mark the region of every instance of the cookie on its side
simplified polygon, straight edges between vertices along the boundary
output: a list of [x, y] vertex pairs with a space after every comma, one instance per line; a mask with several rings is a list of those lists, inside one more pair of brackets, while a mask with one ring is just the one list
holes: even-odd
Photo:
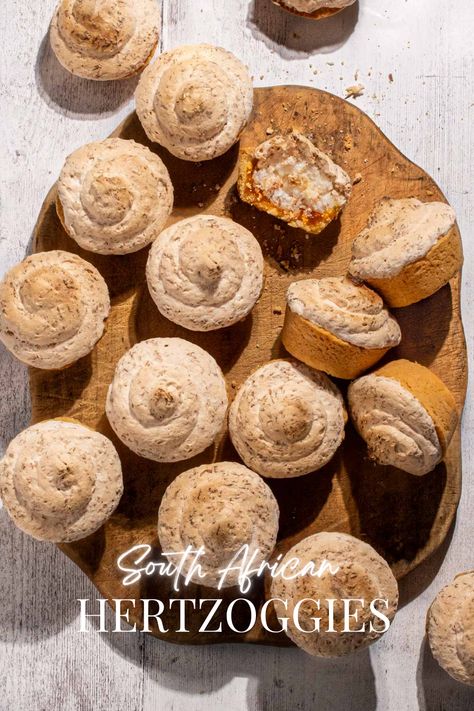
[[443, 459], [458, 423], [458, 416], [454, 397], [444, 383], [429, 369], [417, 363], [402, 359], [391, 362], [372, 373], [357, 380], [350, 385], [348, 393], [350, 413], [356, 428], [367, 444], [370, 457], [382, 465], [390, 465], [419, 476], [429, 473]]
[[111, 515], [119, 503], [123, 490], [121, 463], [117, 453], [111, 442], [101, 434], [72, 421], [50, 420], [32, 426], [22, 432], [10, 443], [0, 464], [0, 495], [9, 514], [16, 525], [27, 534], [39, 540], [55, 542], [73, 541], [84, 538], [95, 532]]
[[213, 443], [224, 423], [228, 404], [225, 379], [218, 365], [212, 356], [198, 346], [179, 338], [156, 338], [140, 342], [128, 351], [118, 362], [113, 381], [109, 387], [106, 404], [106, 412], [110, 423], [119, 438], [133, 451], [143, 457], [160, 462], [174, 462], [188, 459], [200, 453]]
[[103, 0], [96, 2], [89, 0], [59, 0], [50, 28], [50, 38], [51, 46], [58, 60], [64, 68], [73, 74], [82, 78], [102, 81], [123, 79], [139, 73], [150, 61], [158, 45], [161, 17], [158, 2], [154, 0]]
[[427, 616], [427, 633], [429, 642], [433, 655], [443, 669], [457, 681], [474, 686], [474, 571], [469, 571], [456, 576], [452, 583], [446, 586], [440, 591], [429, 609]]
[[[239, 584], [239, 571], [229, 571], [224, 578], [222, 572], [244, 546], [248, 546], [248, 559], [252, 561], [252, 570], [269, 559], [274, 548], [278, 530], [279, 512], [278, 503], [267, 485], [256, 473], [233, 461], [208, 464], [186, 471], [178, 476], [168, 487], [163, 497], [158, 514], [158, 534], [163, 553], [173, 560], [173, 554], [183, 552], [189, 547], [193, 550], [204, 549], [204, 556], [198, 560], [204, 577], [195, 572], [190, 578], [196, 584], [211, 587], [231, 587]], [[190, 560], [186, 561], [181, 572], [184, 577], [190, 573]]]
[[401, 333], [398, 324], [385, 307], [380, 296], [367, 287], [358, 285], [346, 277], [329, 277], [320, 279], [308, 279], [291, 284], [287, 293], [287, 307], [281, 340], [288, 352], [308, 365], [338, 378], [351, 379], [358, 376], [377, 362], [393, 347], [401, 342]]
[[163, 146], [175, 156], [184, 160], [196, 162], [210, 160], [225, 153], [237, 142], [250, 116], [253, 105], [253, 86], [251, 77], [245, 65], [231, 53], [222, 48], [207, 44], [180, 46], [160, 55], [157, 60], [144, 71], [136, 91], [136, 108], [138, 116], [149, 139]]
[[286, 478], [301, 476], [322, 468], [333, 456], [343, 440], [346, 414], [342, 397], [337, 388], [325, 374], [293, 361], [275, 360], [261, 367], [248, 378], [239, 390], [229, 412], [229, 431], [233, 444], [247, 466], [265, 477]]
[[0, 284], [0, 339], [11, 353], [22, 362], [39, 369], [54, 370], [64, 368], [90, 353], [103, 334], [110, 307], [108, 288], [104, 280], [96, 268], [75, 254], [58, 250], [33, 254], [9, 271]]
[[[281, 566], [288, 565], [294, 579], [286, 580], [281, 576], [274, 578], [270, 589], [277, 617], [288, 618], [287, 636], [298, 646], [311, 655], [319, 657], [339, 657], [369, 646], [385, 632], [386, 623], [372, 612], [370, 605], [392, 622], [398, 606], [398, 587], [397, 582], [387, 562], [368, 544], [347, 534], [335, 532], [322, 532], [307, 537], [291, 548], [283, 559]], [[345, 631], [344, 606], [343, 599], [354, 599], [351, 612], [357, 611], [357, 620], [349, 618], [350, 629], [364, 631]], [[312, 564], [313, 572], [317, 573], [326, 560], [332, 571], [327, 570], [321, 575], [305, 573], [306, 567]], [[330, 631], [330, 614], [328, 600], [334, 600], [334, 631]], [[294, 619], [296, 613], [302, 630], [297, 628]], [[320, 631], [315, 631], [316, 619], [320, 619]], [[297, 559], [297, 565], [292, 567], [291, 561]], [[287, 608], [283, 605], [282, 600], [289, 602]]]
[[57, 213], [66, 231], [83, 249], [102, 254], [126, 254], [138, 251], [154, 241], [165, 226], [173, 207], [173, 187], [167, 168], [159, 157], [144, 146], [132, 140], [110, 138], [103, 141], [88, 144], [75, 151], [66, 160], [58, 182]]
[[352, 188], [351, 180], [345, 171], [320, 150], [304, 135], [295, 132], [286, 136], [276, 135], [265, 141], [254, 149], [244, 149], [240, 155], [238, 186], [239, 195], [243, 201], [288, 223], [293, 227], [300, 228], [310, 233], [318, 234], [334, 220], [338, 217], [350, 196]]
[[150, 251], [146, 272], [150, 293], [159, 311], [171, 321], [193, 331], [209, 331], [229, 326], [245, 318], [254, 306], [261, 293], [263, 282], [263, 258], [260, 245], [249, 230], [227, 218], [208, 215], [199, 215], [181, 221], [166, 229], [155, 242]]
[[455, 226], [455, 212], [448, 204], [437, 202], [424, 203], [414, 198], [397, 200], [385, 199], [371, 215], [368, 225], [355, 240], [352, 246], [352, 259], [348, 269], [352, 276], [369, 284], [381, 294], [390, 307], [402, 307], [410, 305], [432, 295], [445, 285], [461, 268], [463, 259], [461, 242]]

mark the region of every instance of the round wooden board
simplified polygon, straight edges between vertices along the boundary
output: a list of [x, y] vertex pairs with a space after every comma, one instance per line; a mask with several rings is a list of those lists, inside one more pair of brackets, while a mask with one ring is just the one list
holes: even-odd
[[[124, 587], [117, 566], [117, 556], [139, 543], [152, 544], [154, 560], [159, 556], [156, 523], [158, 506], [166, 486], [179, 473], [201, 463], [238, 457], [224, 431], [215, 446], [192, 460], [166, 466], [139, 458], [122, 445], [112, 432], [104, 412], [106, 393], [119, 357], [136, 342], [156, 336], [179, 336], [198, 344], [215, 356], [226, 376], [230, 395], [258, 365], [285, 354], [279, 338], [284, 314], [286, 289], [291, 281], [313, 275], [319, 277], [346, 273], [352, 238], [362, 229], [374, 205], [385, 196], [397, 198], [413, 196], [425, 201], [446, 199], [430, 177], [401, 154], [366, 115], [349, 103], [325, 92], [300, 87], [278, 87], [255, 90], [255, 114], [240, 143], [254, 146], [276, 131], [301, 130], [348, 171], [352, 178], [360, 177], [341, 219], [314, 238], [242, 203], [235, 192], [238, 146], [219, 159], [203, 164], [184, 163], [156, 145], [150, 146], [167, 164], [175, 187], [176, 203], [170, 223], [201, 212], [230, 216], [250, 229], [259, 240], [265, 255], [265, 288], [253, 314], [241, 323], [221, 331], [200, 334], [187, 331], [161, 317], [150, 298], [145, 281], [146, 250], [127, 257], [105, 257], [82, 251], [65, 233], [55, 212], [56, 188], [50, 190], [36, 227], [36, 251], [62, 249], [74, 252], [93, 263], [106, 279], [111, 293], [112, 308], [105, 335], [92, 354], [61, 373], [31, 370], [33, 422], [60, 416], [74, 417], [110, 437], [119, 451], [124, 469], [125, 493], [117, 511], [102, 530], [82, 541], [60, 547], [91, 578], [103, 597], [137, 599], [130, 618], [140, 624], [142, 598], [178, 597], [168, 580], [151, 577], [134, 586]], [[349, 424], [344, 444], [329, 465], [314, 474], [291, 480], [268, 480], [282, 508], [277, 552], [285, 551], [299, 539], [320, 530], [346, 531], [369, 542], [387, 559], [399, 579], [413, 569], [441, 544], [455, 515], [461, 489], [460, 433], [458, 428], [444, 462], [426, 477], [415, 477], [393, 468], [377, 466], [367, 460], [365, 446]], [[443, 378], [455, 395], [460, 414], [466, 397], [467, 367], [459, 297], [460, 278], [456, 277], [452, 283], [424, 302], [395, 311], [403, 332], [403, 344], [388, 355], [390, 359], [405, 357], [423, 363]], [[198, 633], [204, 613], [192, 615], [189, 633], [167, 633], [166, 640], [188, 643], [239, 641], [288, 645], [285, 634], [270, 634], [258, 626], [243, 636], [226, 628], [219, 634]], [[134, 113], [113, 134], [150, 145]], [[187, 598], [221, 596], [214, 591], [190, 586], [179, 594]], [[249, 597], [259, 604], [264, 600], [264, 582], [255, 582]], [[221, 595], [227, 602], [240, 594], [230, 589]], [[165, 618], [171, 627], [176, 624], [177, 610]], [[247, 616], [241, 605], [242, 626]]]

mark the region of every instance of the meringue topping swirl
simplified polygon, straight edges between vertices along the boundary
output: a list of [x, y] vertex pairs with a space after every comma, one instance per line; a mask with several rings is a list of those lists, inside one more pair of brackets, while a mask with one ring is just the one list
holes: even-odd
[[336, 387], [327, 376], [300, 363], [278, 360], [263, 366], [247, 379], [237, 394], [229, 412], [229, 426], [231, 438], [239, 454], [248, 466], [263, 476], [282, 478], [304, 475], [321, 468], [331, 459], [344, 438], [344, 409], [342, 397]]
[[424, 203], [414, 198], [397, 200], [385, 199], [370, 216], [368, 225], [358, 236], [352, 244], [352, 258], [349, 268], [350, 273], [357, 278], [385, 278], [397, 275], [403, 267], [424, 257], [440, 238], [447, 234], [454, 225], [456, 217], [453, 208], [447, 204], [439, 202]]
[[348, 343], [365, 348], [373, 349], [384, 348], [398, 345], [401, 339], [401, 333], [398, 324], [385, 307], [379, 295], [365, 286], [356, 284], [346, 277], [328, 277], [320, 279], [308, 279], [291, 284], [287, 293], [287, 300], [290, 309], [300, 316], [329, 331]]
[[117, 505], [122, 493], [122, 480], [120, 460], [111, 442], [102, 435], [75, 423], [54, 420], [44, 422], [29, 428], [16, 437], [10, 445], [0, 465], [1, 475], [0, 489], [5, 505], [16, 524], [27, 533], [41, 540], [60, 541], [70, 541], [85, 537], [95, 531], [109, 516]]
[[187, 459], [201, 452], [212, 444], [223, 424], [226, 413], [227, 399], [225, 380], [216, 362], [206, 351], [182, 339], [156, 338], [137, 344], [122, 357], [118, 364], [113, 382], [109, 388], [106, 406], [106, 411], [111, 425], [120, 439], [133, 451], [142, 456], [157, 461], [169, 462]]
[[[161, 503], [158, 519], [158, 533], [162, 549], [166, 553], [175, 553], [183, 551], [189, 546], [194, 550], [204, 547], [205, 553], [199, 562], [205, 578], [195, 576], [191, 579], [198, 584], [214, 587], [218, 585], [221, 577], [220, 573], [245, 544], [249, 546], [249, 554], [256, 553], [256, 558], [251, 565], [255, 568], [269, 557], [275, 545], [278, 527], [279, 512], [277, 503], [270, 489], [259, 476], [242, 465], [234, 462], [223, 462], [201, 466], [187, 471], [178, 476], [167, 489]], [[223, 587], [237, 585], [239, 573], [231, 570], [226, 577]], [[183, 569], [183, 574], [188, 573], [187, 569]]]
[[23, 362], [39, 368], [50, 369], [62, 368], [89, 353], [102, 335], [110, 306], [107, 286], [98, 271], [90, 264], [74, 254], [57, 250], [33, 255], [14, 267], [6, 276], [0, 286], [0, 338], [8, 349]]
[[60, 0], [52, 21], [50, 35], [52, 47], [59, 61], [71, 72], [85, 78], [103, 80], [119, 79], [132, 75], [141, 69], [150, 58], [159, 40], [160, 13], [157, 0]]
[[263, 280], [263, 257], [259, 244], [250, 232], [230, 219], [206, 215], [200, 215], [176, 223], [163, 232], [150, 251], [147, 267], [147, 279], [151, 294], [160, 312], [172, 321], [192, 330], [205, 331], [224, 327], [233, 324], [245, 317], [254, 305], [261, 292]]
[[253, 89], [251, 79], [247, 69], [233, 54], [219, 47], [204, 45], [184, 46], [160, 55], [156, 62], [145, 70], [136, 91], [137, 112], [150, 140], [160, 143], [174, 155], [185, 160], [196, 161], [208, 160], [223, 154], [236, 142], [250, 115], [253, 103]]
[[62, 170], [58, 186], [58, 195], [64, 224], [71, 237], [84, 249], [103, 254], [124, 254], [134, 252], [144, 247], [155, 239], [163, 228], [171, 212], [173, 204], [173, 189], [167, 169], [159, 157], [143, 146], [130, 140], [114, 138], [86, 145], [69, 156]]
[[394, 379], [374, 374], [370, 374], [355, 381], [349, 388], [349, 400], [351, 415], [358, 431], [367, 444], [370, 456], [383, 465], [395, 466], [414, 475], [423, 475], [433, 470], [443, 457], [442, 449], [433, 420], [418, 399]]

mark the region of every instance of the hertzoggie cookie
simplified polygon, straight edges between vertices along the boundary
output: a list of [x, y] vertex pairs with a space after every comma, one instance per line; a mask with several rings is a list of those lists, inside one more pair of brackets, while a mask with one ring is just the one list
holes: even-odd
[[[290, 568], [293, 579], [286, 580], [281, 576], [272, 579], [271, 593], [278, 618], [288, 618], [287, 636], [298, 646], [311, 655], [321, 657], [339, 657], [368, 646], [377, 640], [385, 631], [386, 623], [377, 616], [370, 607], [370, 603], [374, 603], [374, 608], [390, 621], [394, 618], [398, 604], [398, 585], [388, 563], [368, 544], [347, 534], [332, 532], [324, 532], [307, 537], [291, 548], [283, 559], [281, 565], [289, 564], [292, 559], [298, 561]], [[350, 618], [350, 629], [363, 631], [345, 631], [344, 599], [363, 600], [363, 605], [356, 602], [351, 609], [351, 613], [357, 612], [357, 620]], [[303, 573], [306, 565], [313, 563], [317, 572], [325, 561], [330, 565], [332, 571], [327, 570], [320, 576], [307, 574], [296, 576], [298, 572]], [[329, 605], [328, 600], [334, 600], [334, 626], [331, 632]], [[300, 631], [294, 621], [294, 614], [298, 615]], [[320, 618], [320, 630], [316, 632], [315, 625]], [[288, 601], [287, 608], [282, 601]]]
[[72, 421], [50, 420], [35, 425], [23, 431], [10, 443], [0, 464], [0, 494], [7, 510], [15, 524], [22, 530], [36, 539], [55, 542], [63, 542], [81, 539], [95, 532], [111, 515], [119, 503], [123, 490], [121, 464], [117, 453], [111, 442], [101, 434]]
[[354, 4], [355, 0], [273, 0], [274, 3], [293, 13], [313, 19], [322, 19], [340, 11], [342, 9]]
[[10, 270], [0, 284], [0, 340], [20, 361], [37, 368], [51, 370], [64, 368], [90, 353], [104, 332], [104, 324], [110, 309], [109, 295], [106, 283], [95, 267], [76, 255], [58, 250], [31, 255]]
[[462, 246], [455, 227], [455, 212], [449, 205], [439, 202], [423, 203], [414, 198], [398, 200], [386, 199], [373, 212], [366, 227], [355, 240], [352, 246], [352, 259], [348, 269], [352, 276], [368, 283], [381, 294], [389, 305], [395, 307], [407, 306], [430, 296], [446, 284], [462, 267]]
[[348, 390], [350, 413], [356, 428], [367, 444], [370, 457], [382, 465], [391, 465], [418, 476], [430, 473], [443, 458], [459, 421], [455, 401], [450, 391], [436, 375], [422, 365], [406, 360], [396, 360], [351, 384]]
[[147, 267], [147, 280], [151, 295], [160, 312], [170, 320], [193, 331], [207, 331], [225, 327], [240, 321], [250, 312], [260, 295], [263, 283], [263, 256], [258, 242], [247, 229], [227, 218], [204, 215], [199, 215], [176, 223], [163, 232], [150, 251]]
[[239, 168], [238, 191], [243, 201], [284, 221], [295, 227], [317, 235], [336, 218], [344, 207], [351, 193], [352, 185], [349, 177], [342, 168], [335, 163], [303, 135], [295, 132], [285, 136], [280, 135], [274, 136], [262, 143], [254, 150], [244, 149], [241, 154]]
[[351, 379], [358, 376], [382, 358], [390, 348], [399, 344], [401, 339], [401, 331], [396, 321], [387, 310], [378, 294], [364, 286], [358, 285], [344, 277], [329, 277], [320, 279], [308, 279], [291, 284], [287, 293], [287, 306], [281, 341], [289, 353], [312, 367], [339, 378]]
[[126, 254], [138, 251], [156, 239], [164, 227], [173, 208], [173, 188], [167, 168], [159, 157], [144, 146], [132, 140], [110, 138], [103, 141], [88, 144], [77, 150], [67, 158], [58, 181], [57, 212], [66, 231], [83, 249], [102, 254]]
[[63, 67], [73, 74], [83, 78], [97, 80], [113, 80], [126, 78], [140, 72], [151, 59], [158, 44], [161, 17], [158, 2], [154, 0], [67, 0], [60, 0], [53, 17], [50, 29], [50, 42], [55, 55]]
[[337, 388], [324, 373], [315, 371], [300, 363], [276, 360], [263, 366], [247, 379], [238, 392], [229, 412], [229, 431], [233, 444], [247, 466], [265, 477], [286, 478], [300, 476], [321, 468], [331, 459], [344, 438], [345, 412], [342, 397]]
[[222, 48], [206, 44], [179, 47], [160, 55], [156, 61], [145, 70], [136, 91], [136, 107], [139, 118], [150, 140], [158, 143], [178, 158], [195, 162], [209, 160], [223, 154], [236, 143], [250, 116], [253, 105], [253, 84], [247, 68], [231, 53]]
[[440, 591], [429, 609], [427, 617], [427, 630], [428, 638], [433, 655], [443, 669], [457, 681], [474, 686], [474, 570], [456, 576], [453, 582], [445, 587]]
[[[195, 573], [190, 578], [197, 584], [216, 588], [222, 580], [222, 587], [230, 587], [238, 584], [238, 570], [229, 571], [224, 577], [222, 573], [244, 546], [248, 546], [249, 557], [252, 561], [252, 569], [268, 560], [275, 546], [278, 529], [279, 510], [277, 502], [270, 489], [259, 476], [242, 465], [234, 462], [222, 462], [203, 465], [180, 474], [170, 485], [163, 496], [158, 515], [158, 533], [162, 550], [173, 561], [173, 553], [183, 552], [189, 547], [195, 551], [204, 548], [204, 555], [199, 561], [204, 578]], [[183, 576], [190, 573], [190, 561], [186, 561], [182, 571]]]
[[155, 338], [137, 344], [124, 355], [118, 363], [113, 381], [109, 388], [106, 404], [106, 412], [110, 423], [119, 438], [133, 451], [143, 457], [161, 462], [173, 462], [188, 459], [200, 453], [212, 444], [224, 423], [228, 403], [225, 381], [221, 370], [212, 356], [198, 346], [178, 338]]

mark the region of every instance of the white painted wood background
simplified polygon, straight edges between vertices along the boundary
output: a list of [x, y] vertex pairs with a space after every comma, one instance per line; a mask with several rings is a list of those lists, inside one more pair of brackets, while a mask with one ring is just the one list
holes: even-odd
[[[457, 572], [474, 567], [474, 484], [471, 449], [474, 443], [472, 402], [469, 397], [464, 418], [464, 491], [456, 525], [448, 546], [402, 584], [402, 607], [390, 632], [370, 650], [340, 661], [318, 662], [299, 651], [245, 646], [177, 647], [135, 634], [105, 635], [78, 632], [76, 597], [95, 597], [95, 591], [82, 574], [52, 546], [35, 543], [14, 529], [3, 510], [0, 514], [0, 711], [149, 711], [156, 709], [183, 711], [246, 710], [317, 711], [467, 711], [474, 708], [474, 692], [451, 681], [435, 664], [423, 640], [425, 611], [434, 596]], [[285, 14], [265, 0], [164, 0], [162, 45], [165, 49], [184, 43], [207, 41], [225, 46], [250, 64], [257, 85], [296, 83], [325, 88], [341, 96], [357, 71], [366, 93], [356, 100], [405, 154], [433, 174], [457, 211], [465, 246], [464, 316], [468, 346], [473, 347], [474, 271], [473, 220], [474, 6], [473, 0], [363, 0], [335, 18], [316, 24]], [[135, 80], [103, 85], [77, 80], [59, 68], [45, 39], [55, 0], [0, 0], [0, 24], [3, 36], [0, 44], [2, 109], [0, 124], [1, 207], [0, 260], [2, 273], [25, 255], [41, 202], [58, 174], [64, 157], [83, 143], [107, 136], [131, 108]], [[25, 369], [0, 350], [0, 431], [2, 447], [28, 423], [28, 398]]]

